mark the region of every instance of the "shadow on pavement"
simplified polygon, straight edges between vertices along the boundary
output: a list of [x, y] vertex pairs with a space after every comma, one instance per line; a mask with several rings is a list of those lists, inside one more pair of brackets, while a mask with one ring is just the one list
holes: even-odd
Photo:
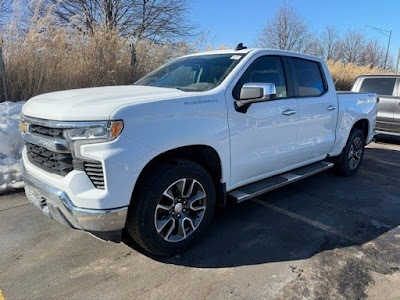
[[[226, 209], [217, 211], [204, 237], [191, 249], [182, 255], [170, 258], [153, 258], [164, 263], [203, 268], [215, 268], [232, 267], [304, 259], [325, 250], [363, 244], [376, 238], [400, 224], [400, 195], [398, 187], [400, 183], [400, 168], [393, 168], [394, 165], [400, 164], [400, 151], [367, 147], [363, 163], [356, 177], [338, 177], [329, 171], [258, 197], [266, 206], [250, 201], [237, 205], [231, 205]], [[143, 253], [131, 240], [125, 240], [127, 244]]]
[[0, 193], [0, 196], [14, 194], [20, 193], [24, 192], [24, 188], [20, 188], [16, 189], [12, 189], [8, 190], [5, 192]]
[[395, 144], [400, 145], [400, 136], [391, 135], [385, 134], [377, 134], [375, 137], [376, 142], [381, 143]]

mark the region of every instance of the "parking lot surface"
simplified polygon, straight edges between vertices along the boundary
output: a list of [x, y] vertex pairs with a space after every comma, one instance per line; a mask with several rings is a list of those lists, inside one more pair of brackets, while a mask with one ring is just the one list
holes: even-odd
[[48, 218], [27, 201], [23, 192], [0, 196], [0, 292], [6, 300], [11, 299], [367, 299], [400, 299], [400, 138], [382, 137], [379, 143], [372, 143], [367, 147], [362, 165], [357, 176], [348, 178], [337, 177], [330, 171], [317, 175], [238, 205], [231, 205], [226, 209], [217, 211], [206, 236], [192, 249], [180, 256], [158, 259], [141, 252], [128, 238], [121, 244], [105, 243], [83, 232], [70, 229]]

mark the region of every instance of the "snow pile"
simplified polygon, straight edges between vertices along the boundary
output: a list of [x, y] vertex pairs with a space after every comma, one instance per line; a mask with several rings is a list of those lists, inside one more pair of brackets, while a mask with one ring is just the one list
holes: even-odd
[[23, 141], [19, 129], [20, 112], [24, 103], [23, 101], [19, 102], [8, 102], [0, 103], [0, 194], [13, 189], [22, 188], [23, 186], [20, 167], [20, 161], [23, 145]]

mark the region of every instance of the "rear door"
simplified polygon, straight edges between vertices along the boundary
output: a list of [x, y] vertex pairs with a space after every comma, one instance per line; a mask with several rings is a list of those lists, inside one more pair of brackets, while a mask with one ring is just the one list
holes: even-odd
[[337, 97], [335, 89], [329, 89], [323, 67], [319, 62], [305, 59], [292, 57], [290, 60], [291, 73], [293, 78], [294, 92], [298, 100], [299, 109], [298, 114], [298, 132], [297, 145], [299, 157], [303, 161], [317, 160], [328, 153], [334, 144], [335, 140], [335, 134], [338, 110], [337, 107]]
[[394, 118], [397, 98], [394, 93], [395, 89], [397, 90], [397, 79], [394, 77], [365, 77], [360, 84], [359, 92], [364, 93], [374, 93], [378, 94], [379, 98], [376, 128], [377, 131], [386, 131], [391, 132], [395, 129], [394, 122]]

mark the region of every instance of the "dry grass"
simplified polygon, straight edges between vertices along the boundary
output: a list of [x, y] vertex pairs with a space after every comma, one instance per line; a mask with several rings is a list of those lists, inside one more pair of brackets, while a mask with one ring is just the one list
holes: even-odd
[[327, 64], [332, 76], [337, 90], [341, 90], [343, 91], [350, 90], [356, 78], [361, 75], [370, 74], [394, 74], [390, 71], [383, 71], [377, 68], [371, 68], [368, 66], [359, 66], [353, 63], [345, 64], [341, 62], [336, 62], [328, 61]]
[[[36, 13], [28, 23], [15, 16], [0, 32], [0, 37], [4, 40], [3, 48], [9, 99], [13, 101], [24, 100], [39, 94], [59, 90], [86, 87], [113, 85], [130, 84], [136, 79], [165, 63], [168, 59], [185, 54], [191, 50], [183, 45], [177, 46], [172, 50], [171, 46], [162, 46], [146, 41], [136, 42], [136, 54], [137, 60], [135, 74], [131, 65], [130, 39], [121, 36], [117, 33], [99, 29], [92, 35], [88, 35], [68, 27], [55, 26], [49, 10], [46, 17], [40, 17]], [[0, 92], [0, 103], [3, 96]]]
[[[137, 59], [135, 73], [131, 65], [130, 39], [122, 36], [115, 32], [99, 29], [92, 35], [84, 34], [70, 26], [57, 26], [55, 20], [51, 16], [51, 7], [48, 7], [44, 17], [38, 13], [41, 7], [40, 0], [35, 0], [37, 11], [26, 20], [26, 16], [16, 10], [9, 23], [0, 29], [0, 38], [4, 41], [3, 48], [9, 97], [13, 101], [26, 100], [38, 94], [59, 90], [97, 86], [129, 84], [158, 67], [170, 59], [191, 52], [195, 49], [211, 50], [204, 37], [200, 37], [198, 43], [190, 46], [184, 43], [172, 45], [160, 45], [144, 41], [137, 41], [135, 46]], [[337, 89], [342, 90], [349, 90], [355, 78], [362, 74], [378, 74], [385, 73], [378, 69], [337, 62], [327, 62]], [[0, 91], [0, 102], [5, 99]], [[217, 48], [224, 49], [225, 45]]]
[[87, 36], [68, 28], [53, 26], [51, 17], [40, 18], [34, 15], [28, 26], [28, 30], [24, 31], [21, 27], [26, 25], [21, 21], [8, 24], [7, 29], [3, 34], [4, 44], [4, 56], [10, 100], [28, 99], [35, 95], [46, 92], [64, 89], [113, 84], [129, 83], [132, 79], [132, 70], [130, 64], [130, 58], [129, 47], [125, 44], [128, 42], [111, 32], [98, 32], [91, 36]]

